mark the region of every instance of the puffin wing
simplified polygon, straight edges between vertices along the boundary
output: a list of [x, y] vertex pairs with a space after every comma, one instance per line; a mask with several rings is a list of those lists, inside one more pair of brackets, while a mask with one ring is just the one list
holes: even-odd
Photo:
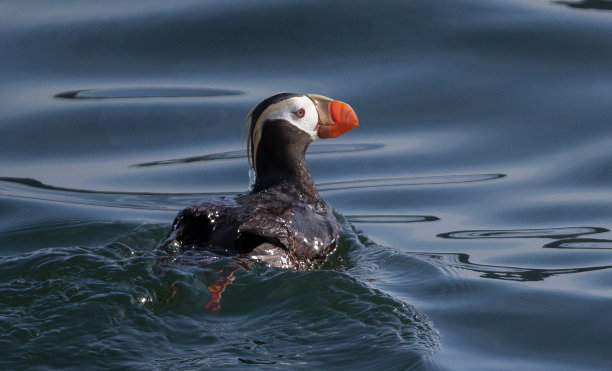
[[271, 266], [306, 270], [318, 268], [324, 261], [326, 257], [336, 246], [336, 238], [339, 231], [336, 220], [330, 221], [327, 213], [323, 215], [311, 212], [309, 204], [288, 206], [260, 206], [253, 210], [239, 227], [237, 244], [239, 253], [245, 253], [250, 257], [268, 262]]
[[238, 223], [236, 220], [237, 213], [235, 204], [232, 200], [221, 198], [223, 199], [206, 200], [195, 206], [185, 209], [178, 213], [172, 225], [172, 231], [169, 240], [177, 242], [180, 247], [184, 248], [189, 246], [202, 247], [221, 253], [232, 253], [235, 249], [235, 245], [236, 231]]
[[238, 240], [237, 244], [239, 253], [248, 253], [263, 243], [271, 244], [281, 248], [287, 249], [289, 244], [289, 235], [290, 231], [287, 227], [286, 211], [279, 207], [271, 206], [258, 206], [246, 216], [238, 228]]

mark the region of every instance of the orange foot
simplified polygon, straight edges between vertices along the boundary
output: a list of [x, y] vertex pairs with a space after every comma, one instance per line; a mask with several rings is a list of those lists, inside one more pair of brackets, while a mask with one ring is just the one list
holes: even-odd
[[205, 304], [205, 309], [210, 311], [217, 312], [220, 310], [220, 305], [221, 295], [229, 284], [230, 284], [235, 280], [234, 273], [240, 267], [237, 267], [232, 269], [228, 275], [224, 275], [212, 284], [207, 287], [211, 293], [211, 297], [208, 303]]

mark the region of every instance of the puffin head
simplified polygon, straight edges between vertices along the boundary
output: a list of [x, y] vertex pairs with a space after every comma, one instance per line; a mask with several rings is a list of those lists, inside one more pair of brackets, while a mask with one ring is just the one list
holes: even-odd
[[264, 100], [252, 109], [247, 116], [244, 127], [250, 121], [247, 143], [247, 155], [257, 175], [259, 169], [273, 161], [278, 165], [279, 162], [292, 161], [295, 156], [303, 156], [309, 144], [316, 139], [334, 138], [358, 126], [358, 119], [353, 109], [346, 103], [316, 94], [303, 95], [290, 93], [278, 93]]

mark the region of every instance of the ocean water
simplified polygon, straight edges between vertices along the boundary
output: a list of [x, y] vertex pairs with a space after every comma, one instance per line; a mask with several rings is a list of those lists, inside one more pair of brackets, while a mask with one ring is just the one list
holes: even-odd
[[[612, 368], [612, 39], [612, 0], [275, 1], [4, 1], [0, 8], [0, 369], [271, 369], [596, 370]], [[187, 256], [172, 263], [159, 258], [159, 250], [178, 211], [204, 198], [236, 194], [248, 190], [248, 167], [241, 125], [251, 106], [278, 91], [322, 94], [349, 102], [360, 118], [360, 127], [336, 139], [318, 141], [309, 148], [308, 161], [321, 195], [333, 206], [344, 229], [339, 248], [320, 271], [304, 272], [259, 267], [238, 271], [222, 297], [219, 313], [204, 309], [211, 296], [207, 286], [223, 275], [229, 261]]]

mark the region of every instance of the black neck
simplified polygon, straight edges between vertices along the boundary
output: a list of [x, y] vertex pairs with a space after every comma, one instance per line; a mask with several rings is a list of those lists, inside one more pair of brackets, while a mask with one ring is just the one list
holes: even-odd
[[312, 140], [310, 136], [284, 120], [274, 120], [263, 123], [261, 136], [258, 146], [255, 160], [256, 170], [256, 179], [253, 192], [258, 192], [266, 189], [278, 187], [291, 191], [293, 189], [301, 194], [307, 202], [315, 202], [319, 200], [319, 196], [311, 176], [305, 157], [305, 152]]

